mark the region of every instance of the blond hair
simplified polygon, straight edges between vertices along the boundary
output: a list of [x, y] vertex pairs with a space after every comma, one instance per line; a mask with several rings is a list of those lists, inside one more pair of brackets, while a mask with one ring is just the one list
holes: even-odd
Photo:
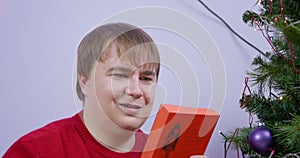
[[[91, 71], [95, 62], [97, 61], [102, 62], [109, 57], [111, 47], [116, 47], [117, 51], [119, 57], [127, 51], [131, 51], [130, 55], [126, 57], [130, 62], [136, 66], [142, 65], [146, 62], [148, 63], [147, 65], [156, 70], [156, 74], [158, 77], [160, 65], [160, 59], [158, 50], [152, 39], [146, 32], [141, 29], [129, 24], [123, 23], [110, 23], [98, 27], [93, 30], [84, 37], [79, 45], [77, 52], [77, 74], [83, 76], [87, 79], [89, 79]], [[79, 85], [79, 81], [77, 79], [76, 91], [78, 96], [80, 100], [84, 101], [84, 95]], [[133, 47], [137, 47], [131, 50], [129, 50]]]

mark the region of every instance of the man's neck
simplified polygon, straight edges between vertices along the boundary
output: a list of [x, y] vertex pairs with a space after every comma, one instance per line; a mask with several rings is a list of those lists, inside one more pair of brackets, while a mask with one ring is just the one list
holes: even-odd
[[104, 117], [100, 115], [96, 111], [85, 107], [83, 111], [83, 121], [86, 127], [91, 134], [97, 142], [109, 149], [113, 151], [120, 152], [128, 152], [132, 150], [135, 144], [135, 132], [126, 130], [119, 127], [118, 127], [114, 124], [108, 119], [104, 116]]

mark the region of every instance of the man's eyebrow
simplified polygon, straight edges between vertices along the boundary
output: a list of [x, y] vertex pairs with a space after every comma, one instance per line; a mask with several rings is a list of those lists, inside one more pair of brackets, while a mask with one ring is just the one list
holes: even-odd
[[114, 66], [116, 67], [112, 67], [107, 70], [107, 72], [115, 72], [113, 71], [121, 72], [130, 73], [134, 70], [126, 67], [118, 66]]
[[151, 76], [155, 76], [156, 74], [156, 72], [154, 71], [148, 70], [144, 70], [146, 71], [142, 71], [141, 73], [142, 75], [146, 75], [149, 76], [147, 75]]
[[[114, 72], [118, 72], [131, 73], [135, 70], [134, 69], [126, 67], [120, 66], [114, 66], [116, 67], [112, 67], [107, 70], [108, 73]], [[156, 72], [151, 70], [142, 70], [141, 73], [143, 75], [151, 76], [155, 76], [156, 74]]]

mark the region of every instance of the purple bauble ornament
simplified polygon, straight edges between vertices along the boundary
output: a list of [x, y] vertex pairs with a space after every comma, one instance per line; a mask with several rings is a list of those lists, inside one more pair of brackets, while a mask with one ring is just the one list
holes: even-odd
[[248, 141], [249, 144], [252, 149], [253, 150], [258, 153], [260, 154], [264, 154], [268, 152], [269, 151], [271, 151], [274, 145], [274, 143], [271, 131], [267, 128], [264, 126], [260, 126], [256, 128], [249, 134]]

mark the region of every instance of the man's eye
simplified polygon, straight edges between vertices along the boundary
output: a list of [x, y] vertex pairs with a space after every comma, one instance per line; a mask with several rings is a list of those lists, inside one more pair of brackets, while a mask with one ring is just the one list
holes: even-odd
[[150, 77], [140, 77], [140, 80], [148, 82], [152, 81], [154, 80]]
[[112, 76], [118, 79], [121, 79], [129, 77], [127, 76], [129, 75], [118, 73], [114, 74], [112, 74]]

